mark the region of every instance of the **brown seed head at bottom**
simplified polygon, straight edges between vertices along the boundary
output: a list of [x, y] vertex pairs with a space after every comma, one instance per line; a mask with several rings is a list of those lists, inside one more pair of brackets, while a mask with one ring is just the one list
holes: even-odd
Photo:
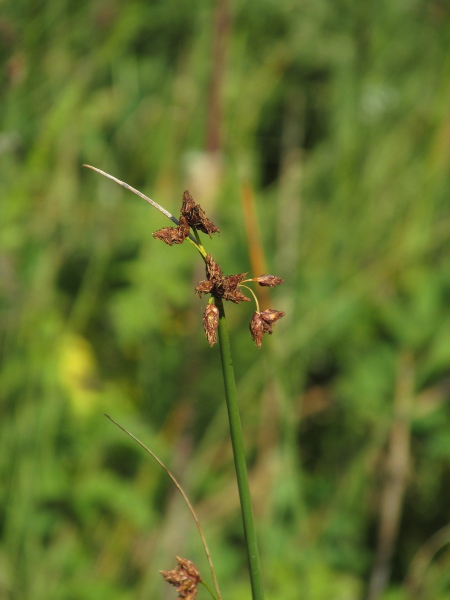
[[195, 564], [187, 559], [176, 557], [178, 562], [177, 569], [165, 571], [160, 571], [165, 581], [177, 588], [178, 596], [179, 599], [190, 600], [196, 600], [197, 594], [197, 586], [202, 580], [199, 572]]

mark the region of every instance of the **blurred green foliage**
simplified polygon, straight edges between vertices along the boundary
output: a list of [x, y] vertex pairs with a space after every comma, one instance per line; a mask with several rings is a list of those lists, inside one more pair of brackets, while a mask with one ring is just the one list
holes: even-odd
[[[228, 273], [254, 270], [242, 203], [245, 188], [255, 200], [258, 229], [268, 269], [285, 279], [285, 285], [271, 293], [270, 305], [288, 313], [260, 353], [254, 346], [247, 328], [253, 310], [245, 305], [228, 308], [268, 598], [280, 600], [449, 599], [450, 355], [450, 14], [442, 0], [383, 0], [372, 5], [344, 0], [178, 2], [174, 0], [47, 2], [18, 0], [0, 3], [1, 112], [0, 149], [0, 599], [64, 600], [174, 598], [157, 571], [174, 567], [175, 554], [193, 559], [207, 578], [207, 566], [191, 517], [164, 473], [101, 414], [108, 411], [152, 448], [173, 470], [195, 504], [209, 540], [224, 598], [249, 598], [249, 592], [217, 349], [209, 349], [201, 329], [202, 303], [193, 294], [194, 283], [203, 278], [203, 265], [190, 246], [170, 248], [153, 239], [150, 232], [167, 225], [162, 216], [126, 191], [80, 166], [89, 162], [140, 189], [176, 214], [186, 186], [218, 224], [223, 235], [208, 242], [208, 249]], [[373, 583], [379, 573], [386, 581], [377, 591]]]

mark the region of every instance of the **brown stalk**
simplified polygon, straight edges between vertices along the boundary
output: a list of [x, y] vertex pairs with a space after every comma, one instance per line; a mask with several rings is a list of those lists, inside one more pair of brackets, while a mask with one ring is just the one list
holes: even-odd
[[[265, 257], [259, 231], [256, 212], [253, 189], [251, 185], [248, 181], [243, 181], [241, 187], [241, 195], [244, 219], [251, 267], [252, 273], [266, 273], [267, 269]], [[266, 289], [262, 288], [260, 291], [261, 305], [265, 308], [268, 304], [269, 295]]]
[[394, 413], [385, 468], [385, 478], [381, 496], [380, 516], [377, 546], [375, 560], [370, 579], [367, 600], [376, 600], [380, 598], [389, 581], [392, 565], [392, 560], [398, 535], [408, 474], [410, 455], [411, 418], [414, 400], [414, 371], [412, 359], [408, 354], [400, 357], [398, 368], [397, 385], [394, 401]]
[[218, 0], [216, 3], [213, 26], [212, 69], [209, 89], [207, 113], [207, 124], [206, 129], [207, 133], [206, 146], [207, 153], [216, 153], [220, 151], [222, 146], [221, 133], [223, 118], [222, 95], [226, 64], [226, 54], [231, 26], [231, 18], [228, 4], [228, 0]]

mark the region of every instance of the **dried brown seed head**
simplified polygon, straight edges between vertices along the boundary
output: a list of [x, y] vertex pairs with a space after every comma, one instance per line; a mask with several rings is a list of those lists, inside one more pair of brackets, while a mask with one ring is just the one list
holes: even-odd
[[203, 322], [206, 337], [211, 348], [217, 341], [217, 331], [219, 324], [219, 310], [216, 306], [212, 304], [208, 304], [206, 307]]
[[202, 280], [195, 288], [195, 292], [201, 297], [203, 293], [211, 293], [212, 290], [215, 284], [211, 281], [206, 280]]
[[238, 304], [244, 301], [251, 301], [239, 289], [239, 285], [245, 278], [247, 273], [238, 274], [229, 276], [224, 276], [222, 270], [216, 261], [209, 254], [205, 257], [207, 281], [201, 281], [196, 288], [196, 292], [200, 295], [203, 293], [210, 293], [213, 297], [222, 298]]
[[196, 579], [197, 582], [201, 582], [202, 580], [199, 572], [195, 564], [191, 561], [177, 556], [176, 558], [182, 570], [185, 571], [188, 576], [193, 579]]
[[281, 311], [278, 311], [274, 309], [266, 309], [260, 313], [263, 320], [268, 324], [273, 325], [276, 321], [285, 316], [285, 313]]
[[211, 281], [215, 281], [223, 279], [223, 273], [218, 263], [214, 260], [210, 254], [207, 254], [205, 259], [206, 267], [206, 273], [207, 279]]
[[177, 227], [165, 227], [152, 234], [154, 237], [163, 241], [169, 245], [180, 244], [189, 236], [190, 228], [191, 227], [210, 235], [213, 233], [220, 233], [219, 229], [206, 217], [204, 212], [199, 205], [196, 205], [193, 199], [187, 190], [183, 193], [183, 197], [179, 223]]
[[224, 292], [223, 296], [224, 300], [231, 301], [234, 303], [239, 304], [242, 302], [249, 302], [252, 300], [246, 296], [238, 289], [230, 291]]
[[175, 244], [181, 244], [189, 235], [190, 228], [185, 218], [182, 214], [177, 227], [166, 227], [161, 229], [157, 231], [152, 234], [156, 239], [159, 239], [171, 246]]
[[202, 580], [196, 565], [187, 559], [177, 557], [178, 564], [175, 570], [161, 571], [160, 572], [165, 580], [166, 581], [177, 588], [178, 596], [179, 599], [190, 600], [195, 600], [197, 596], [197, 586]]
[[211, 237], [211, 233], [216, 233], [220, 234], [220, 230], [205, 216], [203, 210], [199, 208], [200, 213], [199, 217], [199, 221], [196, 226], [197, 229], [207, 234]]
[[195, 202], [190, 194], [188, 190], [185, 190], [183, 194], [182, 204], [181, 209], [181, 214], [185, 216], [190, 214], [190, 212], [194, 209], [195, 205]]
[[267, 333], [270, 335], [273, 333], [272, 327], [276, 321], [285, 316], [285, 313], [274, 309], [267, 309], [261, 312], [255, 312], [250, 323], [250, 330], [253, 338], [257, 346], [261, 347], [263, 335]]
[[264, 330], [266, 324], [261, 317], [259, 312], [255, 312], [250, 322], [250, 331], [254, 341], [258, 347], [261, 347]]
[[229, 289], [234, 289], [246, 278], [247, 274], [248, 273], [239, 273], [241, 274], [237, 274], [223, 277], [222, 282], [224, 288]]
[[221, 281], [216, 284], [217, 293], [226, 300], [228, 300], [238, 304], [243, 301], [250, 301], [250, 298], [246, 297], [238, 288], [240, 282], [244, 280], [247, 274], [246, 273], [239, 274], [228, 276], [223, 277]]
[[258, 277], [255, 279], [259, 284], [261, 286], [270, 287], [274, 287], [282, 283], [283, 283], [284, 280], [276, 276], [269, 274], [265, 274], [267, 275], [262, 275]]
[[181, 206], [181, 213], [187, 220], [190, 226], [211, 236], [212, 233], [220, 233], [219, 229], [208, 219], [200, 205], [196, 205], [193, 199], [187, 190], [183, 194], [182, 208]]

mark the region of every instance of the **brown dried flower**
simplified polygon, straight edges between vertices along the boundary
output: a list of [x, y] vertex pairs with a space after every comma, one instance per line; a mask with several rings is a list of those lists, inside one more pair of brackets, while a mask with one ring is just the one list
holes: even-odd
[[257, 346], [261, 347], [263, 335], [265, 333], [265, 329], [266, 325], [263, 319], [261, 318], [260, 313], [255, 311], [255, 312], [251, 320], [249, 325], [251, 334]]
[[264, 321], [269, 325], [273, 325], [276, 321], [285, 316], [285, 313], [281, 311], [278, 311], [274, 309], [266, 309], [260, 313]]
[[189, 235], [190, 228], [185, 217], [182, 214], [180, 217], [179, 223], [177, 227], [166, 227], [161, 229], [157, 231], [152, 234], [155, 238], [163, 241], [167, 244], [171, 246], [175, 244], [181, 244]]
[[190, 600], [196, 600], [197, 596], [197, 586], [202, 580], [199, 572], [195, 564], [187, 559], [176, 557], [178, 564], [175, 570], [161, 571], [160, 572], [165, 580], [166, 581], [177, 588], [178, 596], [179, 599]]
[[276, 276], [269, 274], [265, 274], [267, 275], [262, 275], [254, 279], [259, 283], [260, 286], [270, 287], [274, 287], [282, 283], [283, 283], [284, 280]]
[[206, 273], [208, 280], [215, 281], [219, 280], [223, 278], [223, 273], [218, 263], [214, 260], [210, 254], [207, 254], [205, 261], [206, 263]]
[[211, 233], [220, 233], [219, 229], [208, 219], [200, 205], [196, 205], [193, 199], [187, 190], [183, 194], [182, 208], [181, 206], [181, 213], [186, 219], [190, 227], [192, 227], [207, 234], [211, 237]]
[[275, 322], [286, 315], [285, 313], [274, 309], [267, 309], [261, 312], [255, 312], [250, 323], [250, 330], [253, 338], [257, 346], [261, 347], [263, 335], [268, 333], [269, 335], [273, 333], [272, 329]]
[[195, 288], [195, 292], [201, 297], [203, 293], [211, 293], [212, 290], [214, 286], [214, 282], [206, 280], [202, 280]]
[[239, 283], [244, 280], [248, 273], [235, 274], [237, 275], [226, 276], [219, 282], [215, 285], [219, 297], [223, 297], [225, 300], [229, 300], [233, 302], [238, 304], [243, 301], [251, 301], [250, 298], [246, 297], [238, 288]]
[[220, 233], [219, 229], [206, 217], [204, 212], [200, 205], [196, 205], [194, 201], [187, 190], [183, 193], [183, 197], [179, 223], [177, 227], [165, 227], [153, 233], [154, 238], [161, 240], [171, 246], [175, 244], [181, 244], [189, 235], [191, 227], [210, 235], [213, 233]]
[[208, 342], [211, 348], [217, 341], [217, 331], [219, 324], [219, 310], [216, 306], [212, 304], [208, 304], [206, 307], [203, 322], [205, 332]]
[[204, 293], [210, 293], [213, 297], [222, 298], [238, 304], [243, 301], [251, 301], [238, 288], [240, 282], [244, 280], [247, 274], [245, 273], [228, 276], [224, 276], [220, 267], [216, 261], [208, 254], [205, 259], [207, 280], [203, 280], [196, 286], [195, 290], [200, 296]]

